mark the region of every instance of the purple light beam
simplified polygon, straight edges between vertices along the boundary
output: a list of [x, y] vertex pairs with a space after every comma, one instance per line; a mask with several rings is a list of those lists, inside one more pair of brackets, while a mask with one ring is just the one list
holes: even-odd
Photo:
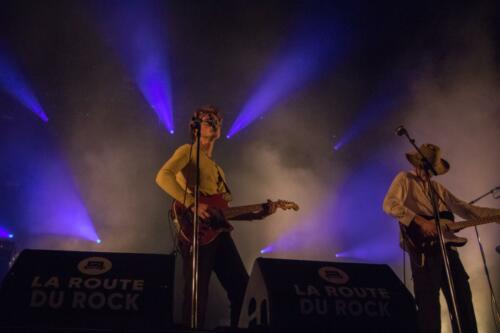
[[102, 5], [105, 9], [100, 11], [106, 15], [101, 20], [104, 34], [116, 51], [126, 67], [131, 74], [145, 99], [157, 115], [160, 122], [170, 134], [174, 134], [173, 107], [166, 41], [165, 24], [162, 20], [161, 11], [161, 2], [149, 1], [112, 2]]
[[331, 16], [307, 21], [301, 28], [289, 45], [269, 68], [255, 91], [250, 97], [233, 123], [227, 135], [230, 138], [253, 122], [306, 84], [324, 73], [325, 69], [337, 63], [347, 48], [346, 41], [346, 34], [334, 20]]
[[4, 51], [0, 50], [0, 86], [10, 95], [17, 100], [23, 105], [34, 113], [45, 122], [48, 122], [48, 118], [40, 104], [32, 91], [29, 87], [28, 84], [19, 70], [15, 65], [14, 61], [9, 58]]

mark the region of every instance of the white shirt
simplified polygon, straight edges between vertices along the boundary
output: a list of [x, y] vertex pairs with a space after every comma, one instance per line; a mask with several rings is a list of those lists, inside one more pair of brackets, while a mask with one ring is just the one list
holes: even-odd
[[[403, 224], [408, 226], [417, 214], [430, 216], [434, 215], [430, 199], [428, 193], [427, 182], [424, 181], [413, 172], [400, 172], [393, 181], [385, 197], [383, 204], [383, 210], [389, 215], [393, 217]], [[484, 208], [471, 205], [457, 198], [448, 190], [442, 185], [437, 182], [432, 180], [432, 185], [441, 198], [438, 204], [439, 211], [451, 211], [456, 214], [465, 219], [471, 219], [481, 217], [486, 217], [496, 215], [500, 215], [500, 209]]]

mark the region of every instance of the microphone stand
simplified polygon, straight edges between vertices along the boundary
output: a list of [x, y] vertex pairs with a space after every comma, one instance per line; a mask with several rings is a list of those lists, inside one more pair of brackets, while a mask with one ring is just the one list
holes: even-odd
[[[498, 311], [498, 307], [491, 281], [489, 272], [486, 261], [484, 250], [479, 235], [477, 226], [474, 226], [475, 231], [478, 244], [480, 251], [481, 256], [483, 263], [484, 270], [488, 284], [490, 290], [491, 298], [494, 308], [494, 312], [496, 316], [495, 320], [500, 321], [500, 315]], [[494, 192], [498, 191], [499, 187], [495, 187], [489, 191], [473, 200], [469, 202], [470, 205], [474, 204], [483, 198], [490, 194], [494, 194]]]
[[194, 203], [193, 226], [192, 253], [192, 270], [191, 293], [191, 329], [198, 329], [198, 283], [199, 241], [199, 219], [198, 215], [199, 197], [200, 171], [200, 167], [199, 163], [200, 159], [200, 134], [201, 124], [199, 121], [195, 121], [193, 130], [195, 135], [196, 149], [196, 179], [194, 191]]
[[443, 233], [440, 223], [439, 209], [435, 191], [430, 178], [429, 171], [436, 176], [437, 172], [427, 158], [423, 154], [417, 146], [414, 139], [410, 137], [407, 131], [404, 129], [396, 134], [406, 136], [410, 143], [416, 150], [422, 158], [424, 169], [427, 175], [426, 180], [433, 210], [434, 219], [438, 235], [441, 253], [443, 260], [448, 285], [450, 292], [452, 307], [451, 305], [450, 318], [452, 323], [456, 322], [459, 333], [463, 332], [457, 304], [457, 299], [450, 267], [449, 260], [444, 240]]

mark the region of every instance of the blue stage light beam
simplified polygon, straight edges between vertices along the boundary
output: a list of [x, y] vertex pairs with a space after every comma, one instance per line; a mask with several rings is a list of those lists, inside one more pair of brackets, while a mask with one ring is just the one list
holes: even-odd
[[0, 238], [12, 238], [14, 237], [12, 233], [11, 233], [5, 228], [0, 226]]
[[334, 145], [333, 149], [337, 151], [341, 149], [353, 140], [361, 135], [373, 126], [379, 124], [387, 115], [395, 110], [406, 94], [406, 84], [402, 82], [397, 83], [399, 84], [385, 85], [379, 90], [378, 93], [371, 97], [358, 114], [350, 127], [340, 138]]
[[266, 254], [271, 253], [274, 251], [274, 248], [271, 244], [270, 246], [266, 246], [266, 247], [260, 250], [261, 255], [262, 254]]
[[400, 250], [398, 240], [398, 223], [383, 212], [382, 205], [386, 192], [398, 170], [404, 167], [401, 160], [393, 152], [390, 146], [384, 150], [380, 150], [369, 156], [356, 167], [351, 170], [337, 190], [339, 200], [335, 203], [334, 212], [335, 222], [341, 224], [336, 227], [335, 231], [343, 241], [340, 251], [336, 253], [336, 257], [347, 257], [367, 261], [389, 261], [394, 260], [400, 256]]
[[6, 92], [35, 114], [45, 122], [48, 122], [48, 118], [42, 107], [19, 69], [15, 64], [15, 63], [7, 54], [4, 47], [0, 46], [0, 87]]
[[281, 235], [274, 241], [261, 250], [261, 254], [271, 253], [288, 254], [302, 254], [314, 250], [320, 253], [341, 258], [350, 258], [370, 262], [391, 261], [400, 256], [400, 250], [398, 242], [398, 224], [382, 211], [383, 199], [392, 179], [400, 169], [404, 167], [403, 160], [399, 161], [392, 151], [378, 151], [350, 171], [345, 177], [342, 183], [332, 189], [319, 203], [309, 216], [301, 217], [302, 222]]
[[31, 170], [30, 183], [25, 186], [25, 193], [23, 194], [26, 205], [26, 209], [24, 217], [26, 221], [29, 233], [34, 234], [50, 234], [80, 238], [95, 242], [99, 239], [91, 219], [78, 191], [77, 186], [64, 161], [55, 154], [46, 153], [43, 157], [36, 155], [32, 157], [36, 159], [36, 170]]
[[282, 234], [270, 244], [260, 250], [260, 254], [268, 254], [272, 253], [277, 254], [295, 254], [302, 255], [311, 250], [311, 244], [314, 243], [315, 249], [313, 250], [317, 250], [325, 244], [325, 236], [328, 237], [325, 233], [318, 233], [315, 225], [319, 217], [315, 214], [306, 218], [304, 223], [291, 228]]
[[369, 240], [362, 244], [358, 244], [352, 248], [348, 247], [341, 252], [336, 254], [336, 258], [345, 258], [368, 262], [385, 262], [393, 260], [398, 256], [400, 249], [397, 243], [396, 237], [392, 237], [392, 241], [386, 237], [382, 237]]
[[26, 125], [26, 122], [13, 124], [18, 128], [10, 133], [8, 139], [0, 144], [0, 149], [6, 165], [3, 176], [14, 181], [16, 185], [16, 190], [12, 195], [4, 196], [3, 208], [6, 214], [13, 216], [7, 223], [0, 224], [10, 228], [10, 233], [16, 233], [40, 235], [55, 235], [63, 237], [73, 237], [94, 242], [99, 239], [92, 220], [82, 198], [76, 181], [67, 162], [54, 145], [48, 135], [46, 127]]
[[307, 83], [322, 75], [337, 64], [348, 48], [346, 30], [335, 20], [334, 16], [322, 14], [307, 18], [298, 30], [283, 51], [268, 68], [256, 90], [249, 98], [233, 123], [226, 137], [230, 138], [243, 129], [284, 100]]
[[174, 133], [173, 104], [167, 49], [167, 38], [165, 30], [165, 24], [162, 20], [161, 11], [161, 2], [155, 1], [126, 1], [124, 2], [112, 2], [101, 4], [106, 9], [101, 13], [105, 16], [100, 18], [102, 30], [107, 40], [116, 51], [126, 68], [134, 78], [135, 82], [145, 99], [156, 114], [161, 124], [172, 134]]

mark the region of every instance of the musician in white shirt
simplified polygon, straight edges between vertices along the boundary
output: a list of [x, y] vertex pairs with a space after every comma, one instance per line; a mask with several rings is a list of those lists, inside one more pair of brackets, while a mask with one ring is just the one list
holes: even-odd
[[[417, 152], [405, 154], [409, 162], [414, 166], [414, 170], [409, 172], [400, 172], [393, 181], [384, 199], [383, 208], [386, 213], [399, 221], [403, 231], [412, 231], [429, 238], [437, 237], [436, 225], [432, 218], [433, 212], [429, 188], [430, 171], [425, 171], [422, 156]], [[430, 250], [422, 253], [411, 246], [408, 237], [402, 237], [402, 244], [404, 249], [409, 252], [414, 283], [414, 290], [418, 311], [418, 319], [420, 332], [431, 333], [438, 333], [441, 329], [440, 314], [439, 291], [441, 287], [448, 303], [451, 306], [446, 276], [438, 243]], [[447, 251], [449, 259], [456, 293], [462, 332], [477, 332], [477, 328], [468, 276], [461, 262], [457, 250], [448, 247]], [[463, 218], [468, 219], [500, 215], [500, 209], [483, 208], [471, 205], [459, 199], [442, 185], [435, 181], [431, 181], [438, 204], [439, 212], [448, 212], [448, 216], [458, 215]], [[438, 175], [446, 173], [449, 169], [449, 163], [441, 157], [439, 147], [431, 144], [424, 144], [419, 148], [422, 153], [432, 165]], [[457, 332], [456, 323], [452, 322], [453, 331]]]

